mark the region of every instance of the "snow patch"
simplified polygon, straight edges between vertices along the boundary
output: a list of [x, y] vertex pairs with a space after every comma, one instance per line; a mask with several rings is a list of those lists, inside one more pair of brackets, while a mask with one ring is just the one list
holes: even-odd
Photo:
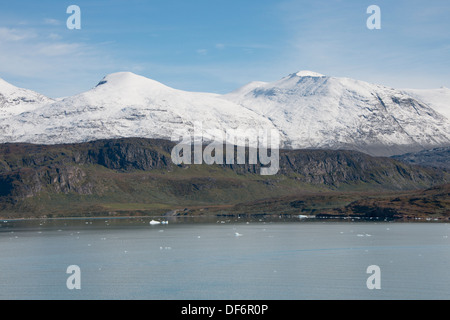
[[316, 72], [305, 70], [301, 71], [299, 71], [294, 74], [295, 75], [299, 77], [325, 77], [325, 75]]

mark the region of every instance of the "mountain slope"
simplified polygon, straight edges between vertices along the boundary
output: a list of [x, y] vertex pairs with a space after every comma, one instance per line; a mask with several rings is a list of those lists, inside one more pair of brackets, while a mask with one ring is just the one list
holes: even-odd
[[238, 136], [247, 136], [247, 130], [276, 130], [280, 137], [282, 148], [310, 148], [355, 150], [378, 156], [390, 156], [450, 145], [450, 120], [420, 100], [402, 91], [352, 79], [328, 77], [311, 71], [301, 71], [271, 83], [253, 82], [231, 93], [224, 95], [177, 90], [150, 79], [128, 72], [119, 72], [108, 75], [89, 91], [62, 99], [52, 100], [36, 93], [16, 88], [4, 82], [0, 82], [3, 116], [0, 115], [0, 142], [22, 142], [44, 144], [73, 143], [103, 139], [137, 137], [165, 139], [178, 139], [189, 131], [191, 135], [198, 124], [203, 125], [203, 130], [194, 132], [197, 136], [202, 135], [206, 138], [213, 138], [212, 134], [233, 129]]
[[445, 116], [450, 120], [450, 89], [443, 87], [438, 89], [407, 89], [401, 90], [404, 92], [428, 104], [432, 107], [438, 112]]
[[440, 147], [442, 148], [437, 148], [430, 150], [426, 150], [415, 153], [409, 153], [391, 157], [397, 160], [406, 162], [406, 163], [424, 166], [443, 168], [450, 169], [450, 147]]
[[219, 98], [216, 94], [187, 92], [168, 87], [156, 81], [128, 72], [119, 72], [107, 76], [94, 88], [86, 92], [59, 100], [41, 107], [33, 112], [19, 114], [0, 124], [0, 142], [24, 142], [48, 144], [82, 142], [100, 139], [130, 137], [161, 138], [168, 139], [183, 134], [186, 129], [193, 130], [195, 122], [201, 123], [208, 130], [219, 130], [224, 131], [228, 129], [244, 130], [250, 128], [260, 129], [271, 128], [272, 124], [268, 120], [258, 116], [253, 112], [226, 100]]
[[[125, 212], [140, 210], [161, 213], [185, 207], [194, 208], [208, 206], [226, 206], [265, 199], [292, 196], [307, 198], [312, 192], [318, 197], [306, 201], [311, 209], [318, 209], [342, 202], [341, 196], [352, 201], [356, 192], [359, 200], [367, 191], [376, 194], [380, 192], [390, 195], [414, 189], [425, 188], [450, 182], [450, 174], [442, 170], [413, 166], [388, 158], [377, 158], [355, 151], [306, 150], [281, 150], [279, 173], [273, 176], [260, 176], [258, 165], [173, 165], [169, 154], [176, 143], [164, 140], [128, 138], [130, 139], [99, 140], [87, 143], [58, 145], [0, 144], [0, 216], [18, 217], [25, 213], [33, 215], [51, 214], [76, 215], [98, 214], [121, 209]], [[299, 202], [292, 205], [299, 211], [303, 205]], [[330, 193], [325, 198], [322, 193]]]
[[301, 71], [271, 83], [253, 82], [225, 96], [229, 100], [241, 105], [272, 121], [277, 128], [289, 139], [288, 144], [294, 148], [311, 148], [352, 149], [361, 151], [374, 155], [381, 155], [385, 156], [426, 149], [432, 146], [450, 145], [450, 125], [448, 120], [424, 103], [398, 90], [351, 79], [328, 77], [313, 72]]
[[54, 100], [44, 96], [36, 92], [29, 90], [17, 87], [7, 82], [0, 78], [0, 119], [4, 118], [8, 118], [21, 113], [30, 111], [39, 107], [40, 106], [53, 102]]

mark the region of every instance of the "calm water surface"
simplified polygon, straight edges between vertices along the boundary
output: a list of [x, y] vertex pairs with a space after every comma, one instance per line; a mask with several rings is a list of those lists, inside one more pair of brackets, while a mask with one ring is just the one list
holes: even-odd
[[[450, 299], [450, 224], [444, 223], [353, 222], [348, 221], [336, 222], [311, 220], [293, 221], [247, 221], [219, 219], [207, 222], [172, 221], [168, 224], [150, 225], [148, 219], [102, 219], [11, 221], [0, 221], [0, 299], [182, 299], [258, 299], [281, 300], [326, 299]], [[71, 265], [78, 265], [81, 271], [81, 290], [68, 290], [66, 268]], [[365, 273], [369, 265], [378, 265], [381, 271], [381, 290], [368, 290], [366, 282], [370, 274]]]

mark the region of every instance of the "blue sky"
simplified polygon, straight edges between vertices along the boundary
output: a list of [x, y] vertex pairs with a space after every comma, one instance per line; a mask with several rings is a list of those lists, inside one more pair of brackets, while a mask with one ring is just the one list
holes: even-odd
[[[349, 77], [399, 88], [425, 88], [450, 87], [450, 0], [421, 1], [413, 0], [331, 0], [325, 1], [225, 0], [131, 0], [125, 1], [113, 0], [31, 1], [17, 0], [0, 4], [0, 77], [15, 85], [32, 89], [52, 97], [71, 95], [90, 89], [106, 74], [121, 71], [131, 71], [182, 90], [227, 93], [253, 80], [274, 81], [299, 70], [310, 70], [332, 76]], [[66, 28], [67, 7], [74, 4], [81, 8], [81, 30], [70, 30]], [[374, 4], [381, 8], [381, 30], [370, 30], [366, 27], [367, 7]]]

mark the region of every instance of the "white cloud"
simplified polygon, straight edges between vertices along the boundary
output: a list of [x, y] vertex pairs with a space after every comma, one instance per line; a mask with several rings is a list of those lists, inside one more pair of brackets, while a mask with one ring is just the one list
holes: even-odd
[[36, 37], [36, 33], [32, 30], [28, 29], [27, 30], [19, 29], [8, 28], [4, 27], [0, 27], [0, 42], [5, 41], [10, 41], [14, 42], [34, 38]]
[[36, 45], [37, 53], [38, 54], [46, 56], [60, 56], [77, 54], [81, 54], [83, 51], [85, 46], [81, 44], [77, 43], [71, 43], [58, 42], [54, 43], [40, 43]]
[[[48, 96], [54, 97], [70, 95], [88, 89], [99, 79], [107, 73], [114, 72], [117, 64], [108, 52], [107, 45], [97, 44], [91, 44], [79, 41], [69, 41], [57, 34], [46, 31], [39, 31], [33, 28], [19, 29], [0, 27], [0, 74], [3, 79], [18, 78], [22, 79], [23, 86], [42, 93]], [[58, 85], [48, 85], [52, 82]]]
[[48, 36], [49, 39], [54, 40], [61, 40], [62, 38], [63, 37], [58, 34], [54, 33], [50, 33]]
[[209, 50], [203, 49], [198, 49], [196, 52], [201, 55], [207, 55], [208, 51]]
[[44, 18], [44, 24], [55, 26], [58, 26], [62, 24], [61, 21], [54, 19], [50, 18], [46, 18], [45, 20]]

